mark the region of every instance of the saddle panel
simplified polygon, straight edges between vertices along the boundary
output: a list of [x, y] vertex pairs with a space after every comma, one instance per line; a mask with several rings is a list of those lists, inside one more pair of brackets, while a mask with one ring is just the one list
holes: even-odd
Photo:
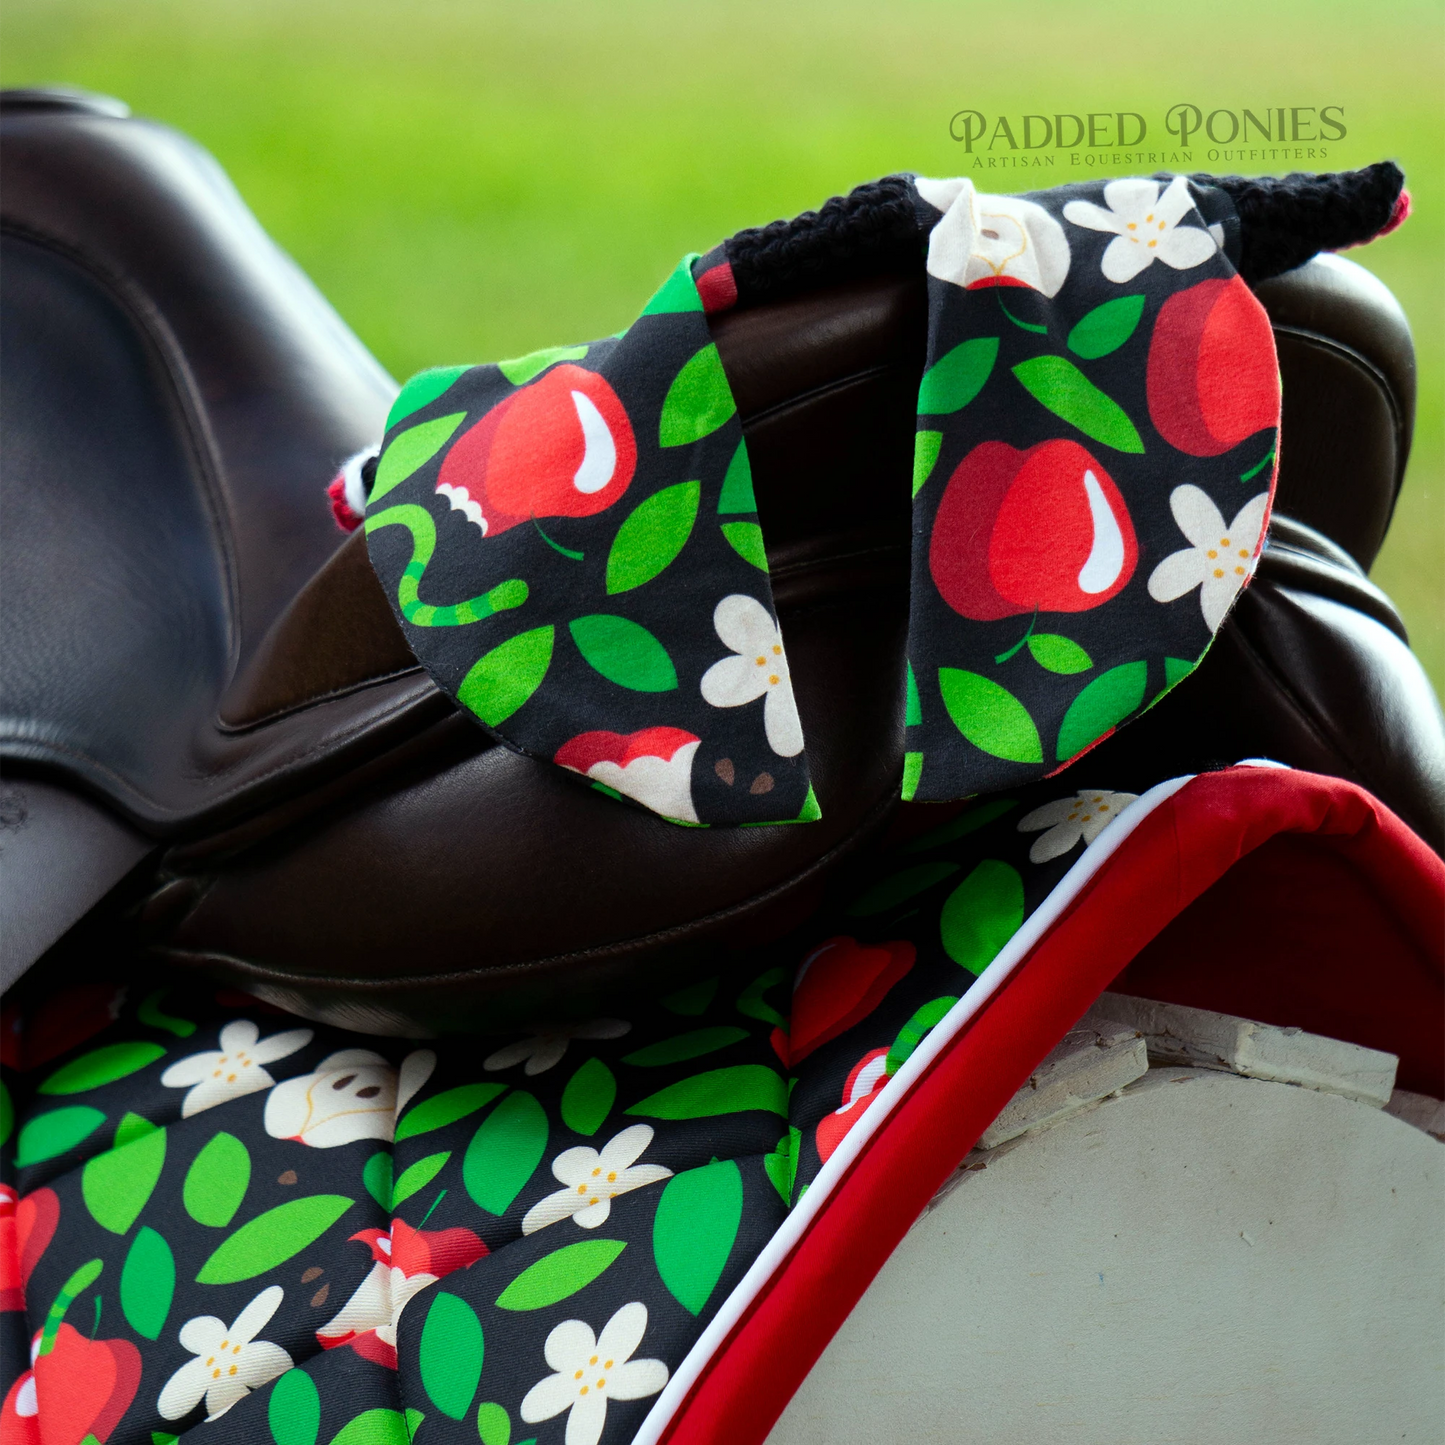
[[339, 462], [377, 437], [396, 387], [292, 262], [269, 240], [209, 154], [168, 128], [128, 117], [119, 103], [61, 92], [19, 92], [0, 102], [6, 184], [0, 210], [5, 250], [5, 404], [2, 418], [7, 585], [0, 607], [8, 642], [0, 754], [98, 796], [150, 836], [175, 836], [268, 802], [364, 747], [385, 746], [392, 718], [436, 698], [416, 676], [264, 730], [230, 725], [219, 700], [290, 602], [342, 540], [317, 497]]
[[6, 481], [0, 493], [0, 563], [5, 575], [5, 646], [0, 662], [4, 733], [12, 755], [83, 760], [125, 778], [189, 750], [189, 733], [225, 681], [232, 649], [232, 574], [203, 446], [155, 348], [113, 292], [57, 251], [8, 234], [0, 244], [0, 338], [7, 364], [0, 410]]

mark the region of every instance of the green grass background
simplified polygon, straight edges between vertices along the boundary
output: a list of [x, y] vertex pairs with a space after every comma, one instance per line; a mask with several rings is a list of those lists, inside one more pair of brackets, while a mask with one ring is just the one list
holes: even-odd
[[[953, 112], [1140, 110], [1154, 123], [1177, 100], [1214, 108], [1343, 105], [1349, 136], [1329, 148], [1331, 168], [1396, 157], [1408, 172], [1416, 214], [1401, 232], [1353, 255], [1391, 285], [1414, 324], [1422, 384], [1414, 453], [1393, 529], [1373, 576], [1397, 598], [1437, 689], [1445, 677], [1445, 5], [1404, 0], [1221, 0], [1189, 6], [1109, 0], [999, 4], [634, 3], [324, 0], [7, 0], [0, 18], [0, 83], [63, 82], [109, 93], [193, 135], [217, 155], [253, 208], [395, 376], [441, 362], [485, 360], [619, 330], [684, 251], [704, 249], [733, 230], [808, 208], [864, 179], [898, 169], [957, 174], [966, 158], [947, 130]], [[1063, 169], [994, 185], [1009, 190], [1075, 178]]]

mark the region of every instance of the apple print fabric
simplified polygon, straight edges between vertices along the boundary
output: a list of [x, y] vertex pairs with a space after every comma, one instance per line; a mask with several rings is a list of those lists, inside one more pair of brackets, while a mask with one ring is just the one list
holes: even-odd
[[1276, 357], [1269, 320], [1228, 257], [1237, 222], [1223, 192], [1179, 177], [1084, 183], [1018, 197], [984, 195], [968, 180], [915, 181], [928, 246], [929, 335], [915, 446], [914, 524], [904, 797], [935, 801], [994, 791], [1059, 770], [1154, 702], [1195, 667], [1258, 562], [1275, 474], [1280, 400]]
[[[780, 941], [741, 953], [662, 999], [618, 996], [610, 1016], [568, 1023], [542, 1019], [504, 1035], [407, 1041], [364, 1036], [291, 1018], [254, 999], [163, 973], [60, 990], [5, 1016], [0, 1046], [0, 1437], [9, 1445], [430, 1445], [621, 1445], [635, 1435], [700, 1337], [783, 1221], [898, 1071], [1005, 944], [1149, 780], [1108, 776], [1085, 792], [1051, 781], [947, 811], [932, 831], [866, 857], [838, 880], [816, 916]], [[193, 1110], [178, 1083], [244, 1051], [269, 1075]]]
[[[1085, 183], [1022, 196], [983, 195], [967, 180], [910, 179], [929, 297], [928, 353], [918, 398], [904, 797], [945, 801], [1013, 786], [1058, 770], [1156, 700], [1195, 666], [1258, 561], [1274, 476], [1280, 391], [1270, 323], [1232, 264], [1240, 227], [1227, 194], [1203, 182], [1168, 176]], [[412, 646], [437, 681], [503, 741], [684, 825], [806, 821], [818, 816], [737, 408], [705, 318], [738, 302], [725, 247], [683, 263], [622, 336], [488, 366], [422, 372], [397, 398], [365, 512], [370, 552]], [[354, 468], [336, 484], [351, 498], [361, 485]]]
[[688, 257], [621, 337], [542, 352], [502, 364], [426, 372], [411, 380], [395, 402], [365, 512], [369, 551], [412, 647], [439, 684], [507, 744], [682, 824], [806, 821], [818, 816], [773, 601], [745, 442]]

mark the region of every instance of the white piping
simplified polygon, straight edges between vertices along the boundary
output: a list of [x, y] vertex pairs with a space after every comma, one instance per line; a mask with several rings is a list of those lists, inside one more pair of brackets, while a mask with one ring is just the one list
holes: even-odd
[[846, 1135], [811, 1184], [676, 1369], [633, 1439], [632, 1445], [655, 1445], [713, 1356], [768, 1281], [788, 1257], [870, 1139], [934, 1061], [1048, 931], [1087, 884], [1145, 818], [1193, 779], [1187, 774], [1152, 787], [1103, 830], [1034, 913], [1023, 924], [952, 1009], [926, 1037]]

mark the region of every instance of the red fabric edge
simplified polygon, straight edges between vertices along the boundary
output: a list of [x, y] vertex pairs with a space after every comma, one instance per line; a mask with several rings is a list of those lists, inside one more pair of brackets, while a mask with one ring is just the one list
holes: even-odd
[[1240, 767], [1198, 777], [1154, 810], [1085, 887], [990, 1002], [942, 1053], [860, 1155], [826, 1206], [714, 1357], [661, 1437], [670, 1445], [744, 1445], [762, 1442], [823, 1350], [934, 1193], [1043, 1058], [1144, 945], [1238, 860], [1278, 833], [1311, 833], [1327, 839], [1360, 870], [1429, 956], [1440, 957], [1445, 864], [1385, 806], [1351, 783], [1287, 769]]

